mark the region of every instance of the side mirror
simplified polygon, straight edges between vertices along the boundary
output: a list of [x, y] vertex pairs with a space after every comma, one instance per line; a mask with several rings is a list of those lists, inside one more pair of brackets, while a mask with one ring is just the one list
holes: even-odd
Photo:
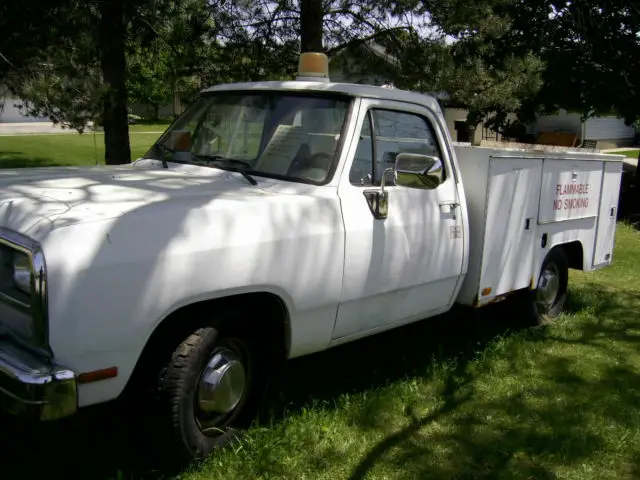
[[428, 189], [434, 189], [442, 183], [444, 178], [444, 173], [443, 164], [440, 158], [421, 154], [409, 153], [401, 153], [396, 156], [395, 165], [396, 185], [415, 188]]

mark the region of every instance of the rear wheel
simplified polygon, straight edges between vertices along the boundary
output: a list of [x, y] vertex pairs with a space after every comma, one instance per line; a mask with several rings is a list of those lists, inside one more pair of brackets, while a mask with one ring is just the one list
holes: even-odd
[[568, 283], [568, 260], [566, 255], [561, 248], [555, 248], [549, 252], [542, 265], [536, 289], [532, 293], [533, 320], [537, 324], [541, 324], [550, 322], [561, 314], [567, 297]]

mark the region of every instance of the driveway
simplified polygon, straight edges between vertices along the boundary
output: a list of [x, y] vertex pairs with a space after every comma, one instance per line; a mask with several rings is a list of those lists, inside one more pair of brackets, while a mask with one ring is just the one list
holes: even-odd
[[73, 129], [63, 128], [50, 122], [25, 122], [21, 123], [0, 123], [0, 136], [11, 136], [29, 134], [31, 135], [36, 134], [77, 134], [77, 131]]

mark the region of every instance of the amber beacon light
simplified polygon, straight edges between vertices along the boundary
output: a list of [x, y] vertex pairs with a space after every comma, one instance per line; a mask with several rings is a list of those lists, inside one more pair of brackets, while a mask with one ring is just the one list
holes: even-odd
[[305, 52], [300, 55], [299, 60], [297, 80], [329, 81], [328, 68], [328, 58], [325, 54], [316, 52]]

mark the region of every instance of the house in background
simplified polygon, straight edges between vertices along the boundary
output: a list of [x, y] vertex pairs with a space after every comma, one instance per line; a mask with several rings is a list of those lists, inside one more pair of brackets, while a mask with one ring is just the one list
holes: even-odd
[[35, 117], [27, 116], [25, 112], [20, 108], [21, 100], [10, 95], [7, 90], [0, 85], [0, 123], [25, 123], [46, 122], [50, 123], [49, 119], [45, 117]]
[[[640, 131], [625, 125], [624, 120], [613, 115], [589, 118], [583, 123], [579, 114], [561, 110], [555, 114], [539, 117], [533, 124], [529, 125], [526, 132], [532, 141], [569, 146], [587, 146], [598, 149], [605, 149], [636, 145], [640, 143]], [[357, 49], [345, 49], [332, 56], [329, 61], [330, 77], [333, 81], [375, 85], [379, 86], [389, 83], [389, 77], [385, 74], [391, 69], [399, 67], [397, 59], [386, 52], [382, 46], [371, 40], [360, 45]], [[466, 124], [468, 112], [464, 105], [452, 104], [448, 95], [444, 92], [434, 94], [439, 101], [452, 139], [457, 142], [468, 142], [479, 144], [483, 141], [516, 140], [502, 137], [499, 133], [480, 124], [474, 129], [470, 130]], [[368, 60], [366, 64], [361, 60], [368, 55]], [[567, 138], [571, 139], [572, 145], [566, 144]]]
[[573, 134], [577, 137], [577, 145], [588, 145], [597, 149], [604, 149], [631, 146], [638, 144], [638, 132], [634, 127], [625, 125], [624, 120], [613, 115], [589, 118], [583, 123], [579, 113], [574, 113], [561, 109], [556, 114], [539, 117], [534, 124], [529, 126], [528, 132], [536, 137], [544, 132]]

